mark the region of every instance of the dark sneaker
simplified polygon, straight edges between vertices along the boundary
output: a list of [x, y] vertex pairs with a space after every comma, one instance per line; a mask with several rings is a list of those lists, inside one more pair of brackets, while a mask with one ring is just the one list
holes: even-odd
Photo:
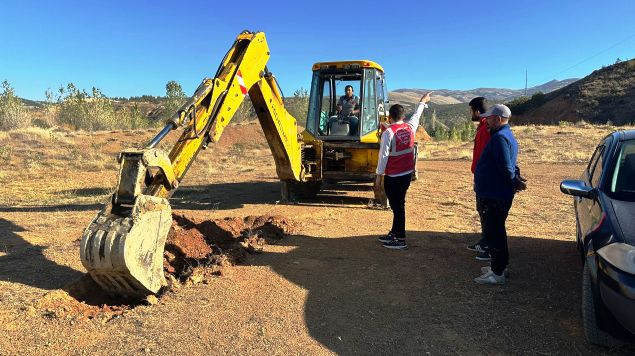
[[487, 246], [483, 245], [480, 243], [475, 243], [477, 244], [467, 246], [467, 248], [468, 250], [480, 253], [487, 251]]
[[481, 252], [483, 253], [479, 253], [476, 257], [477, 260], [482, 261], [491, 261], [491, 256], [489, 252]]
[[396, 239], [396, 235], [392, 232], [389, 232], [386, 236], [382, 236], [378, 238], [378, 241], [382, 243], [387, 243], [395, 239]]
[[394, 239], [390, 241], [383, 244], [383, 245], [385, 248], [394, 249], [399, 249], [399, 250], [408, 248], [407, 247], [407, 243], [406, 245], [405, 239]]

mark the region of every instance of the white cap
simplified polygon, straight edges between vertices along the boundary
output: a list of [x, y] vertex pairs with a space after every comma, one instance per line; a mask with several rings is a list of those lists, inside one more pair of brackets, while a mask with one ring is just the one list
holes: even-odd
[[503, 118], [507, 118], [507, 119], [511, 117], [511, 111], [506, 105], [500, 104], [496, 104], [491, 106], [489, 110], [483, 114], [479, 115], [482, 117], [499, 116]]

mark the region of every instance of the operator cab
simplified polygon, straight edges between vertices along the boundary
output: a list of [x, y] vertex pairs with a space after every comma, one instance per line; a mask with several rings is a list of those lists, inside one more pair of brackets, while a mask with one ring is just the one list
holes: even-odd
[[376, 63], [369, 61], [347, 61], [343, 62], [333, 62], [317, 63], [313, 65], [313, 74], [306, 130], [323, 140], [337, 140], [373, 142], [377, 142], [378, 138], [377, 134], [381, 117], [386, 115], [385, 111], [387, 96], [383, 69]]

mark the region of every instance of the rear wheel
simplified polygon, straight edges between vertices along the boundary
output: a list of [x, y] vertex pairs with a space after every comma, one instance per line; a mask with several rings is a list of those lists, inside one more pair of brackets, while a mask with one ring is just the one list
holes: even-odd
[[585, 335], [587, 341], [593, 344], [609, 347], [616, 347], [622, 345], [623, 343], [598, 327], [597, 322], [597, 314], [596, 301], [594, 297], [592, 280], [589, 266], [585, 263], [583, 272], [582, 289], [582, 316]]

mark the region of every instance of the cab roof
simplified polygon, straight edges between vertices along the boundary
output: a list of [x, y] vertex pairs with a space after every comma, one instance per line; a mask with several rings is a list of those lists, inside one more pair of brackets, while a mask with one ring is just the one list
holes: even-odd
[[354, 66], [359, 66], [359, 68], [374, 68], [382, 72], [384, 72], [383, 68], [375, 62], [367, 60], [351, 60], [347, 61], [340, 61], [324, 62], [320, 62], [313, 64], [312, 69], [314, 71], [322, 69], [354, 69]]

